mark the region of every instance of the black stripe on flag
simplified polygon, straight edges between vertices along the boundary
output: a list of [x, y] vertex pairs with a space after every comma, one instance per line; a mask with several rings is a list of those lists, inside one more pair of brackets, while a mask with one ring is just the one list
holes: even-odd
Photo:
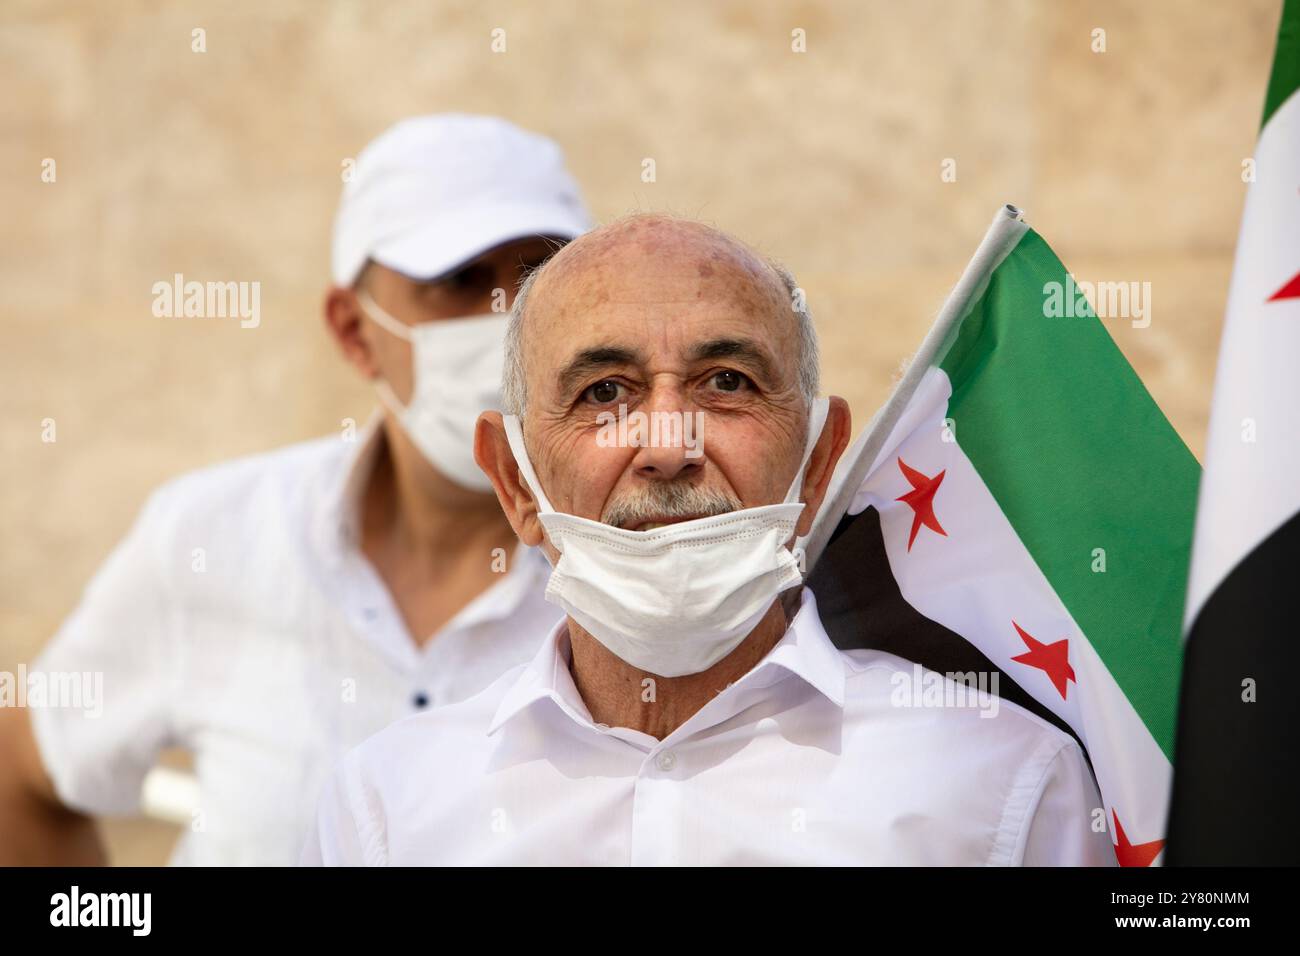
[[878, 511], [870, 507], [856, 515], [846, 515], [840, 522], [809, 577], [808, 584], [816, 596], [820, 617], [832, 642], [842, 650], [863, 648], [885, 651], [940, 673], [979, 671], [998, 674], [999, 697], [1019, 705], [1071, 735], [1087, 756], [1086, 748], [1066, 722], [1036, 700], [965, 638], [921, 614], [903, 597], [891, 569], [885, 548]]
[[[1228, 574], [1198, 612], [1185, 646], [1166, 857], [1167, 865], [1300, 865], [1300, 770], [1296, 767], [1300, 756], [1300, 624], [1291, 601], [1300, 587], [1300, 517], [1297, 513], [1254, 549]], [[1255, 681], [1256, 702], [1244, 702], [1244, 681]]]

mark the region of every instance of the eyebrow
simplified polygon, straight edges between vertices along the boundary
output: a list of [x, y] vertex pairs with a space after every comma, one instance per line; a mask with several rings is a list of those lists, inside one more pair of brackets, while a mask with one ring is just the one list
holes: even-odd
[[725, 358], [739, 359], [751, 365], [761, 378], [771, 382], [774, 378], [773, 364], [766, 350], [750, 339], [719, 338], [702, 343], [693, 348], [689, 357], [694, 361]]
[[603, 346], [583, 350], [571, 359], [561, 370], [558, 376], [558, 387], [561, 394], [568, 395], [587, 377], [610, 366], [639, 364], [644, 361], [642, 354], [635, 350], [617, 346]]

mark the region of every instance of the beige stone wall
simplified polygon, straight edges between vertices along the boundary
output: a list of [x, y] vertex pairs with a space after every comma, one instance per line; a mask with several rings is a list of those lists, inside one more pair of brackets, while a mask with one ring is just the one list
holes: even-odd
[[[1151, 281], [1153, 322], [1146, 330], [1112, 321], [1115, 337], [1194, 452], [1201, 454], [1220, 324], [1243, 195], [1239, 164], [1253, 151], [1280, 0], [1097, 2], [800, 2], [657, 0], [653, 3], [316, 2], [102, 3], [8, 0], [0, 9], [0, 297], [3, 487], [0, 497], [0, 668], [30, 659], [55, 628], [153, 485], [190, 468], [329, 431], [369, 410], [370, 393], [334, 356], [318, 320], [342, 161], [390, 123], [412, 113], [445, 110], [495, 112], [560, 139], [599, 219], [638, 209], [669, 210], [711, 220], [788, 262], [807, 290], [825, 341], [827, 390], [849, 397], [859, 426], [886, 395], [893, 371], [919, 340], [1000, 203], [1014, 201], [1080, 278]], [[179, 272], [192, 279], [261, 282], [262, 323], [252, 330], [229, 320], [154, 319], [150, 286]], [[118, 860], [161, 860], [170, 834], [149, 824], [109, 829]], [[506, 30], [506, 53], [490, 52], [490, 31]], [[642, 159], [657, 161], [657, 183], [641, 182]], [[791, 52], [792, 29], [806, 30], [807, 53]], [[940, 181], [943, 159], [957, 160], [957, 182]], [[191, 51], [192, 29], [206, 29], [206, 53]], [[41, 182], [43, 159], [57, 161], [57, 182]], [[1091, 52], [1093, 28], [1106, 30], [1106, 53]], [[56, 421], [57, 442], [41, 442], [45, 418]]]

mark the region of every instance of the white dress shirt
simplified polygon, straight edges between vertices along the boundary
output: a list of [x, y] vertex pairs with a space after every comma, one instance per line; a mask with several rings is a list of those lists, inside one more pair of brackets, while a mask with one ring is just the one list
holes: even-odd
[[315, 832], [304, 847], [303, 864], [430, 864], [659, 865], [809, 864], [1116, 865], [1109, 835], [1099, 831], [1101, 798], [1076, 741], [1045, 721], [1003, 699], [993, 718], [972, 707], [897, 706], [898, 675], [914, 676], [914, 665], [886, 652], [836, 650], [822, 627], [811, 592], [805, 589], [801, 608], [781, 641], [752, 671], [728, 686], [663, 741], [634, 730], [594, 724], [570, 676], [568, 633], [560, 623], [532, 661], [465, 702], [398, 721], [349, 754], [323, 793]]
[[515, 666], [528, 662], [561, 612], [541, 599], [549, 569], [544, 555], [521, 546], [505, 558], [503, 575], [422, 647], [416, 645], [382, 580], [358, 548], [358, 503], [384, 439], [377, 416], [351, 442], [339, 437], [308, 442], [189, 474], [158, 489], [33, 668], [48, 672], [102, 672], [103, 712], [98, 719], [72, 709], [32, 708], [36, 741], [60, 798], [69, 806], [94, 814], [134, 814], [139, 808], [142, 781], [164, 746], [192, 749], [201, 802], [172, 859], [173, 864], [294, 864], [330, 769], [349, 749], [399, 717], [469, 697]]

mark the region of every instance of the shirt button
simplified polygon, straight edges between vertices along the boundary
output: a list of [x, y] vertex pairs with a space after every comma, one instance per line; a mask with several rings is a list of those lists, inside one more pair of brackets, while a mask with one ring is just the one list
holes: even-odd
[[417, 709], [422, 709], [428, 706], [430, 702], [428, 694], [423, 691], [416, 691], [412, 698], [412, 704]]
[[676, 763], [676, 757], [674, 753], [670, 751], [664, 751], [659, 754], [656, 759], [656, 764], [659, 770], [664, 772], [668, 772], [672, 770]]

